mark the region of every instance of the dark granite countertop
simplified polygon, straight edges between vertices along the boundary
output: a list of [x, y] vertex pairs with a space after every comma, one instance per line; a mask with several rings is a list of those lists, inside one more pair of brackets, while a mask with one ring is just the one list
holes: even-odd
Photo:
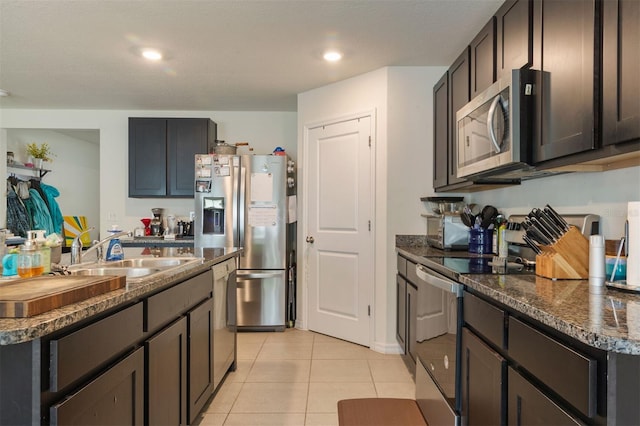
[[194, 247], [194, 237], [192, 236], [179, 237], [174, 239], [166, 239], [161, 236], [148, 236], [144, 237], [123, 238], [120, 240], [123, 247]]
[[242, 248], [211, 248], [197, 249], [181, 247], [147, 248], [125, 248], [125, 258], [171, 256], [194, 256], [202, 258], [202, 262], [193, 267], [177, 271], [168, 275], [161, 275], [135, 284], [127, 283], [127, 287], [69, 305], [29, 318], [0, 318], [0, 345], [15, 344], [32, 340], [41, 337], [92, 316], [116, 307], [139, 299], [162, 288], [185, 279], [197, 273], [203, 272], [215, 264], [241, 254]]
[[[610, 288], [601, 288], [600, 295], [590, 289], [588, 280], [551, 280], [531, 274], [502, 275], [492, 274], [462, 274], [459, 281], [469, 288], [590, 346], [607, 351], [636, 355], [640, 355], [640, 295]], [[416, 263], [423, 263], [426, 256], [465, 256], [465, 252], [448, 252], [426, 246], [420, 237], [403, 236], [396, 239], [396, 251]]]

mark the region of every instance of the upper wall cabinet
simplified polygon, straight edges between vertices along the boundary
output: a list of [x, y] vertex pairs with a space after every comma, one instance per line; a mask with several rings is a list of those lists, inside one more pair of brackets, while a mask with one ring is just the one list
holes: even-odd
[[496, 39], [495, 35], [496, 31], [496, 20], [493, 16], [478, 35], [474, 38], [470, 44], [471, 64], [471, 98], [475, 97], [496, 81]]
[[448, 182], [448, 167], [449, 123], [448, 119], [449, 111], [448, 88], [448, 73], [447, 71], [436, 84], [433, 89], [434, 109], [434, 152], [433, 185], [435, 189], [447, 186]]
[[164, 197], [185, 198], [194, 197], [194, 155], [198, 153], [206, 153], [208, 148], [215, 141], [217, 127], [215, 122], [205, 118], [129, 118], [129, 197], [144, 198]]
[[640, 139], [640, 0], [605, 0], [603, 4], [603, 68], [602, 72], [603, 84], [603, 94], [602, 99], [603, 105], [602, 142], [604, 146], [632, 141]]
[[533, 59], [533, 44], [532, 23], [533, 3], [529, 0], [507, 0], [496, 13], [495, 17], [496, 21], [496, 43], [497, 47], [496, 58], [496, 67], [497, 73], [496, 80], [510, 75], [511, 70], [515, 69], [528, 68], [532, 65]]
[[544, 0], [534, 2], [534, 68], [542, 71], [541, 81], [538, 88], [538, 123], [536, 127], [539, 132], [533, 152], [534, 163], [538, 164], [550, 160], [596, 148], [594, 135], [595, 121], [595, 91], [597, 79], [594, 42], [595, 38], [596, 6], [595, 0]]

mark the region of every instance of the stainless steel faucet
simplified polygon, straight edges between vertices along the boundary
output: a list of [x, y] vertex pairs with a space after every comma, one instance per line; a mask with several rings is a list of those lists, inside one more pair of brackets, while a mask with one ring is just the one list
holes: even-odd
[[[130, 236], [133, 234], [129, 231], [123, 231], [110, 235], [99, 241], [98, 240], [94, 240], [91, 247], [84, 252], [84, 256], [93, 251], [97, 252], [98, 263], [104, 260], [103, 255], [103, 245], [113, 239], [124, 236]], [[82, 235], [94, 229], [94, 227], [91, 227], [81, 233], [73, 239], [71, 250], [71, 265], [81, 263], [83, 255], [82, 250], [82, 241], [79, 239]]]

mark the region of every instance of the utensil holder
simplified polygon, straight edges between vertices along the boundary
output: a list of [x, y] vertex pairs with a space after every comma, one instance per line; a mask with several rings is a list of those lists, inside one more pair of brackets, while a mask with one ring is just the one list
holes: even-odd
[[542, 253], [536, 256], [536, 275], [553, 279], [587, 279], [589, 275], [589, 242], [585, 236], [575, 227], [571, 227], [557, 242], [549, 246], [541, 246]]

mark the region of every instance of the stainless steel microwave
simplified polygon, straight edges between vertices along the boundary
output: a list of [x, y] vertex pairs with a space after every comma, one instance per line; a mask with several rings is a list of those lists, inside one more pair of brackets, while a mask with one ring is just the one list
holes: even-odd
[[536, 170], [531, 165], [534, 133], [534, 128], [536, 121], [536, 103], [538, 71], [526, 69], [512, 70], [510, 78], [504, 78], [496, 82], [458, 111], [456, 116], [457, 158], [457, 176], [472, 180], [476, 178], [486, 181], [493, 177], [504, 179], [526, 177]]

